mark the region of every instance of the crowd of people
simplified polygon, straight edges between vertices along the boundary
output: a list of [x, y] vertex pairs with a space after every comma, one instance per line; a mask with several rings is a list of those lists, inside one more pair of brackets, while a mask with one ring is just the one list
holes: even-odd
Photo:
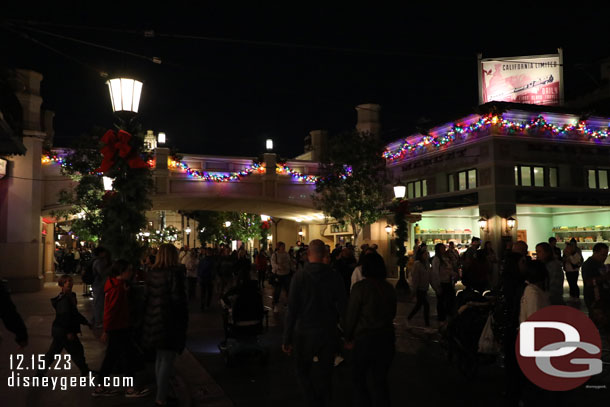
[[[164, 405], [167, 401], [170, 377], [176, 356], [185, 348], [188, 320], [188, 304], [199, 299], [200, 310], [208, 310], [220, 298], [253, 289], [260, 294], [251, 297], [262, 303], [261, 291], [269, 284], [273, 287], [272, 311], [277, 314], [282, 310], [280, 299], [285, 298], [282, 351], [294, 357], [298, 380], [308, 405], [330, 405], [333, 366], [342, 361], [346, 351], [350, 352], [355, 405], [389, 405], [388, 374], [394, 354], [397, 296], [393, 285], [387, 282], [386, 266], [375, 245], [362, 245], [358, 250], [350, 245], [330, 247], [318, 239], [306, 245], [299, 242], [288, 250], [283, 242], [270, 249], [254, 250], [251, 256], [243, 246], [235, 251], [224, 245], [217, 248], [179, 249], [166, 243], [146, 253], [137, 265], [122, 259], [113, 260], [103, 247], [96, 248], [92, 260], [82, 267], [83, 272], [92, 274], [93, 313], [89, 320], [77, 310], [77, 296], [72, 291], [73, 279], [66, 273], [57, 281], [62, 291], [51, 301], [56, 313], [47, 360], [64, 350], [70, 354], [83, 375], [90, 371], [78, 336], [81, 325], [90, 326], [107, 346], [104, 360], [97, 375], [99, 385], [91, 394], [96, 397], [116, 394], [117, 389], [103, 386], [103, 380], [118, 368], [132, 378], [141, 364], [136, 358], [154, 354], [156, 381], [156, 405]], [[536, 245], [533, 260], [525, 242], [508, 243], [503, 253], [498, 257], [489, 242], [482, 244], [476, 236], [462, 254], [452, 242], [435, 244], [432, 257], [427, 245], [416, 242], [407, 267], [411, 293], [414, 303], [407, 316], [408, 324], [423, 309], [424, 326], [430, 326], [430, 287], [436, 298], [436, 313], [440, 328], [450, 323], [458, 312], [455, 286], [459, 282], [473, 292], [493, 291], [502, 299], [502, 341], [507, 381], [507, 397], [518, 401], [526, 382], [517, 364], [514, 346], [520, 323], [544, 306], [564, 304], [563, 285], [565, 277], [569, 285], [569, 305], [579, 306], [578, 274], [582, 271], [584, 302], [593, 321], [603, 323], [610, 299], [610, 281], [605, 263], [609, 247], [603, 243], [595, 244], [591, 257], [586, 262], [574, 240], [561, 253], [554, 238]], [[124, 390], [127, 397], [140, 397], [149, 393], [148, 386], [142, 382]], [[27, 344], [27, 334], [21, 333], [19, 341]], [[312, 375], [314, 363], [317, 371], [316, 386]], [[22, 326], [13, 320], [11, 326]]]

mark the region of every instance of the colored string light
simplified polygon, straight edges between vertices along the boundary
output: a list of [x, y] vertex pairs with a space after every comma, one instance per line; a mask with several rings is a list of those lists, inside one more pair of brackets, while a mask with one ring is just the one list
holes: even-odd
[[471, 135], [490, 130], [495, 129], [510, 135], [542, 135], [562, 138], [574, 136], [596, 142], [607, 140], [610, 132], [608, 128], [596, 130], [588, 127], [585, 121], [581, 121], [578, 125], [570, 124], [559, 126], [547, 122], [545, 118], [541, 115], [529, 122], [515, 122], [504, 119], [501, 115], [488, 114], [469, 126], [454, 125], [446, 134], [436, 136], [428, 135], [423, 136], [418, 142], [411, 143], [406, 140], [400, 147], [392, 151], [387, 150], [383, 153], [383, 157], [390, 161], [401, 159], [408, 156], [430, 151], [430, 149], [439, 149], [458, 140], [463, 140]]

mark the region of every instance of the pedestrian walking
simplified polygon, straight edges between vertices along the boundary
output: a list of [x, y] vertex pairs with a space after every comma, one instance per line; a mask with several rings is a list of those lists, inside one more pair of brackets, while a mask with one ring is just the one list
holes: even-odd
[[157, 384], [156, 405], [165, 405], [169, 389], [169, 379], [173, 371], [173, 366], [176, 356], [184, 350], [188, 323], [188, 304], [185, 285], [186, 275], [185, 267], [179, 263], [177, 249], [171, 244], [162, 244], [160, 248], [154, 265], [149, 273], [146, 288], [146, 308], [144, 317], [143, 338], [144, 345], [148, 348], [156, 351], [155, 372]]
[[[107, 344], [106, 352], [98, 377], [98, 385], [91, 395], [95, 397], [112, 395], [117, 393], [118, 389], [104, 386], [104, 382], [110, 375], [115, 367], [119, 366], [124, 376], [133, 378], [135, 370], [133, 356], [135, 352], [132, 343], [132, 334], [130, 320], [129, 293], [130, 283], [134, 273], [132, 266], [128, 261], [119, 259], [112, 266], [105, 287], [104, 331], [101, 337], [101, 341]], [[147, 388], [137, 390], [132, 386], [125, 390], [125, 397], [144, 397], [150, 392]]]
[[275, 253], [271, 256], [272, 273], [274, 273], [276, 277], [276, 284], [274, 288], [273, 299], [273, 312], [275, 313], [279, 312], [278, 304], [281, 296], [282, 290], [285, 290], [287, 296], [289, 295], [291, 266], [291, 259], [289, 253], [286, 252], [286, 247], [284, 242], [278, 242], [277, 249]]
[[199, 280], [200, 290], [201, 309], [203, 310], [210, 307], [214, 289], [214, 277], [215, 263], [213, 253], [213, 249], [207, 248], [205, 251], [205, 255], [200, 261], [197, 270], [197, 275]]
[[[326, 252], [324, 244], [321, 240], [315, 239], [308, 246], [308, 262], [303, 270], [295, 275], [291, 284], [282, 345], [282, 350], [287, 354], [294, 354], [297, 377], [307, 406], [330, 406], [332, 390], [331, 383], [338, 336], [337, 324], [344, 311], [346, 303], [346, 295], [343, 282], [338, 273], [332, 271], [330, 265], [324, 263]], [[315, 356], [317, 361], [316, 387], [312, 373]]]
[[[395, 352], [395, 335], [393, 321], [396, 314], [397, 304], [397, 299], [394, 287], [386, 281], [386, 268], [382, 257], [374, 251], [360, 257], [364, 279], [353, 286], [350, 296], [345, 325], [345, 349], [353, 349], [353, 373], [352, 380], [354, 387], [354, 402], [356, 406], [390, 406], [388, 382], [388, 374]], [[368, 385], [369, 380], [372, 385], [371, 392]]]
[[578, 285], [578, 280], [580, 268], [583, 263], [583, 259], [581, 253], [577, 250], [576, 243], [568, 243], [563, 253], [563, 267], [566, 279], [569, 285], [569, 289], [570, 301], [575, 303], [579, 302], [580, 294], [580, 289]]
[[413, 287], [416, 292], [416, 297], [417, 301], [415, 306], [408, 316], [407, 321], [409, 321], [415, 316], [423, 305], [424, 320], [426, 328], [430, 326], [429, 319], [429, 304], [427, 298], [427, 294], [430, 284], [430, 271], [429, 254], [425, 245], [421, 245], [419, 248], [415, 257], [415, 262], [413, 268], [412, 277]]
[[43, 369], [38, 369], [38, 376], [43, 376], [56, 359], [56, 355], [60, 355], [64, 349], [70, 354], [72, 362], [80, 369], [81, 376], [85, 376], [89, 373], [89, 369], [85, 359], [84, 349], [78, 337], [81, 332], [80, 325], [86, 325], [92, 328], [87, 319], [77, 310], [77, 299], [76, 294], [72, 291], [73, 285], [73, 278], [65, 274], [58, 279], [58, 286], [61, 287], [61, 292], [51, 300], [52, 305], [56, 312], [56, 316], [52, 325], [52, 342], [45, 356], [45, 363]]
[[536, 245], [536, 254], [537, 260], [541, 261], [545, 266], [548, 274], [547, 275], [546, 289], [549, 294], [549, 298], [552, 305], [564, 305], [563, 296], [564, 275], [560, 261], [555, 258], [552, 246], [549, 243], [543, 242]]
[[199, 262], [199, 258], [196, 249], [191, 249], [185, 257], [184, 262], [186, 268], [186, 272], [188, 291], [188, 296], [189, 300], [196, 298], [197, 278], [197, 269]]

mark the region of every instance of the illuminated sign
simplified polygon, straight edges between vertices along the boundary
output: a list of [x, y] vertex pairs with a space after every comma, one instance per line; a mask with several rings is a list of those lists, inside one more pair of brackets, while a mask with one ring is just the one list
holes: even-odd
[[560, 48], [559, 54], [547, 55], [483, 59], [479, 58], [479, 99], [480, 104], [496, 101], [530, 104], [556, 106], [563, 102], [563, 56]]

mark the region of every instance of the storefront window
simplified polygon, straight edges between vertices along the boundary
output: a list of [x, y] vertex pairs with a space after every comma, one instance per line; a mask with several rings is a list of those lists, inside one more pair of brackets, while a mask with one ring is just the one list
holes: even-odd
[[549, 168], [549, 187], [558, 187], [557, 174], [557, 168]]
[[455, 190], [455, 178], [454, 174], [449, 174], [448, 178], [449, 192], [454, 192]]
[[544, 187], [544, 168], [542, 167], [534, 167], [534, 186], [539, 187]]
[[428, 181], [424, 180], [422, 182], [422, 196], [427, 196], [427, 182]]
[[415, 182], [415, 197], [417, 198], [421, 197], [421, 183], [419, 182]]
[[412, 183], [408, 183], [408, 198], [410, 199], [414, 198], [414, 183], [410, 182]]
[[530, 186], [532, 185], [531, 180], [531, 167], [527, 166], [522, 166], [520, 167], [521, 179], [521, 186]]

